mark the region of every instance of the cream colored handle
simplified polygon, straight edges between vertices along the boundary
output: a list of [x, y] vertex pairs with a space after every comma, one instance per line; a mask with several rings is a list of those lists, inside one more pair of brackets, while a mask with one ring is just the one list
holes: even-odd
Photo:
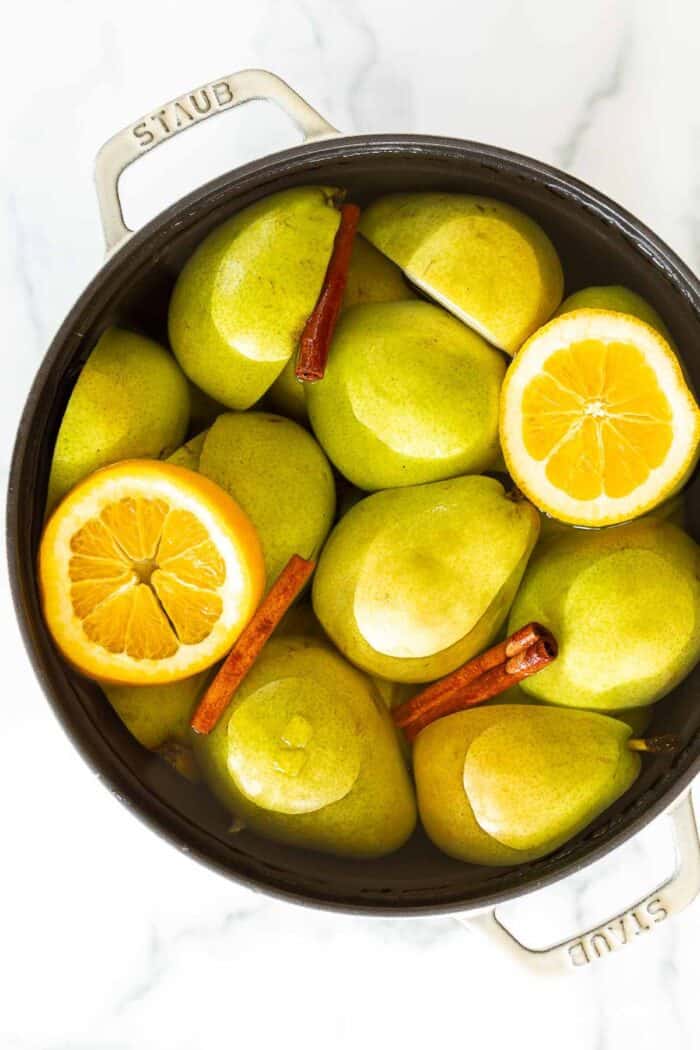
[[116, 134], [103, 145], [96, 158], [95, 173], [97, 194], [107, 251], [112, 251], [133, 233], [125, 224], [119, 193], [119, 179], [125, 168], [155, 147], [202, 121], [253, 100], [269, 101], [277, 104], [298, 127], [307, 142], [337, 135], [338, 131], [278, 76], [265, 70], [243, 70], [200, 86], [150, 112]]
[[574, 938], [544, 949], [531, 949], [522, 944], [498, 918], [495, 909], [460, 920], [470, 929], [483, 934], [506, 951], [512, 959], [532, 972], [539, 974], [569, 974], [585, 968], [614, 952], [636, 942], [640, 936], [647, 936], [668, 918], [686, 908], [700, 892], [700, 842], [690, 791], [670, 810], [676, 856], [674, 872], [664, 884], [620, 914]]

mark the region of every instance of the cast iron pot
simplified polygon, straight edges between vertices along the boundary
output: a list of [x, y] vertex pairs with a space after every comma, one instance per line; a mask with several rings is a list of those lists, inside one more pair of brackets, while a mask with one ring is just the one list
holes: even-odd
[[[699, 667], [657, 708], [655, 727], [681, 734], [683, 747], [674, 757], [645, 760], [643, 773], [627, 795], [577, 838], [551, 856], [516, 868], [496, 869], [460, 864], [439, 853], [419, 831], [402, 850], [386, 859], [355, 863], [281, 846], [245, 833], [229, 834], [229, 819], [203, 791], [193, 790], [131, 738], [94, 685], [70, 670], [55, 650], [42, 619], [35, 568], [52, 449], [62, 415], [81, 366], [103, 329], [116, 321], [165, 341], [168, 296], [181, 265], [202, 238], [230, 215], [260, 197], [300, 183], [342, 184], [361, 202], [385, 191], [430, 189], [486, 194], [513, 203], [540, 222], [559, 249], [570, 290], [589, 284], [622, 283], [636, 289], [656, 307], [670, 327], [696, 388], [700, 387], [700, 284], [680, 259], [644, 225], [608, 199], [568, 175], [533, 160], [493, 147], [455, 139], [413, 135], [363, 135], [343, 137], [280, 79], [264, 71], [244, 71], [203, 86], [144, 117], [106, 142], [97, 159], [97, 187], [108, 251], [107, 260], [65, 320], [48, 351], [31, 390], [18, 431], [10, 479], [7, 522], [10, 574], [16, 611], [33, 666], [47, 696], [70, 738], [107, 786], [134, 813], [178, 847], [229, 878], [297, 903], [350, 912], [401, 916], [451, 913], [474, 922], [543, 971], [583, 966], [652, 928], [691, 901], [700, 884], [700, 848], [688, 789], [700, 766]], [[255, 98], [276, 102], [301, 129], [305, 144], [233, 170], [182, 199], [135, 234], [125, 228], [118, 193], [118, 179], [127, 164], [190, 125]], [[518, 942], [495, 917], [495, 906], [561, 879], [605, 855], [664, 811], [671, 814], [677, 851], [676, 870], [670, 880], [620, 916], [565, 943], [535, 953]], [[698, 521], [698, 490], [691, 484], [688, 495], [691, 531]]]

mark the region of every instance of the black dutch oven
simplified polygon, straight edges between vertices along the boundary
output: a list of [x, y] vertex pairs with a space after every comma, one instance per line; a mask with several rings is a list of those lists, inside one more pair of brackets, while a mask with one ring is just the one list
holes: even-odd
[[[105, 702], [97, 687], [72, 671], [57, 654], [42, 619], [35, 568], [51, 454], [58, 427], [78, 372], [102, 330], [116, 321], [165, 340], [168, 296], [181, 265], [202, 238], [230, 215], [260, 197], [297, 184], [342, 184], [360, 202], [387, 191], [432, 189], [490, 195], [516, 205], [541, 223], [558, 248], [571, 290], [593, 283], [621, 283], [636, 289], [661, 313], [671, 330], [696, 389], [700, 388], [700, 283], [678, 257], [642, 223], [607, 198], [568, 175], [529, 158], [486, 145], [456, 139], [408, 134], [342, 136], [280, 79], [265, 71], [245, 71], [211, 82], [154, 111], [108, 140], [97, 159], [97, 187], [108, 251], [107, 261], [80, 297], [51, 344], [28, 397], [17, 435], [9, 487], [7, 524], [10, 576], [17, 615], [34, 669], [53, 708], [73, 742], [110, 790], [136, 815], [179, 848], [227, 877], [290, 901], [339, 911], [401, 916], [451, 913], [478, 925], [536, 968], [549, 971], [583, 966], [649, 931], [691, 901], [700, 884], [700, 847], [688, 789], [700, 766], [700, 667], [657, 707], [654, 728], [680, 734], [684, 746], [674, 757], [653, 757], [632, 789], [588, 829], [551, 856], [508, 870], [460, 864], [437, 852], [419, 831], [401, 851], [385, 859], [356, 863], [284, 847], [245, 833], [230, 835], [225, 816], [207, 795], [191, 788], [134, 741]], [[299, 126], [305, 143], [230, 171], [174, 204], [135, 234], [124, 227], [117, 182], [125, 167], [152, 148], [195, 123], [254, 99], [273, 101]], [[622, 914], [568, 942], [536, 952], [524, 947], [496, 920], [495, 906], [566, 877], [608, 853], [665, 811], [672, 818], [678, 862], [669, 881]], [[687, 491], [691, 531], [698, 533], [700, 502], [697, 483]]]

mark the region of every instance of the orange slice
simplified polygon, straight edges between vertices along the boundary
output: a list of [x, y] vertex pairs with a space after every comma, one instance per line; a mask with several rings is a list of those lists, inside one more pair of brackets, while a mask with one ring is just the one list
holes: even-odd
[[604, 526], [628, 520], [648, 511], [678, 489], [688, 477], [697, 460], [700, 431], [700, 413], [673, 350], [657, 331], [631, 315], [602, 310], [582, 309], [560, 316], [537, 331], [522, 347], [509, 368], [502, 389], [500, 431], [505, 462], [516, 484], [540, 509], [562, 521], [581, 526]]
[[58, 647], [72, 664], [89, 677], [122, 684], [154, 684], [180, 680], [210, 666], [227, 653], [253, 614], [262, 595], [265, 581], [262, 551], [256, 530], [238, 504], [212, 481], [185, 468], [159, 461], [129, 460], [99, 470], [78, 484], [59, 506], [46, 525], [39, 552], [39, 573], [45, 619]]

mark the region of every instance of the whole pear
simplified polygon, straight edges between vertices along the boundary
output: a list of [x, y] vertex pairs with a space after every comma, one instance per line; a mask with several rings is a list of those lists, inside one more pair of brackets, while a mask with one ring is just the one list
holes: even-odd
[[332, 473], [326, 457], [313, 437], [296, 423], [269, 412], [226, 413], [218, 417], [207, 433], [200, 453], [198, 470], [231, 494], [251, 519], [258, 532], [263, 549], [268, 585], [273, 582], [294, 553], [309, 559], [316, 556], [331, 526], [335, 507], [335, 488]]
[[645, 706], [665, 695], [690, 671], [700, 657], [700, 596], [698, 547], [690, 537], [670, 522], [649, 517], [620, 527], [598, 531], [575, 530], [546, 544], [531, 560], [510, 614], [509, 632], [534, 619], [550, 629], [559, 642], [559, 656], [551, 665], [522, 683], [522, 688], [530, 695], [553, 704], [603, 710], [624, 709]]
[[194, 471], [198, 471], [201, 454], [208, 431], [209, 430], [205, 430], [190, 439], [172, 453], [168, 458], [168, 462], [174, 463], [175, 465], [182, 466]]
[[515, 353], [526, 339], [551, 316], [561, 301], [563, 290], [562, 268], [554, 246], [539, 225], [512, 205], [486, 197], [457, 194], [428, 192], [393, 194], [376, 200], [363, 214], [360, 229], [365, 236], [403, 270], [413, 283], [493, 344], [511, 355]]
[[215, 400], [188, 379], [188, 384], [190, 395], [190, 426], [193, 431], [200, 432], [210, 426], [217, 416], [227, 410], [225, 406]]
[[388, 713], [374, 691], [370, 680], [348, 664], [326, 644], [314, 638], [280, 637], [269, 641], [213, 732], [196, 740], [195, 753], [204, 778], [221, 801], [252, 831], [288, 844], [354, 858], [380, 856], [398, 849], [413, 832], [416, 816], [413, 791]]
[[209, 670], [189, 678], [163, 685], [143, 686], [119, 685], [101, 682], [101, 688], [120, 719], [138, 741], [149, 750], [155, 750], [172, 741], [190, 746], [192, 742], [192, 734], [189, 723], [198, 701], [211, 675]]
[[508, 498], [499, 482], [489, 477], [469, 476], [431, 484], [381, 492], [361, 500], [338, 522], [324, 547], [314, 579], [312, 597], [315, 613], [329, 637], [349, 660], [370, 673], [393, 682], [425, 682], [445, 675], [489, 645], [504, 622], [538, 534], [539, 516], [528, 502]]
[[[400, 269], [359, 234], [354, 242], [341, 311], [364, 302], [387, 302], [416, 298], [405, 281]], [[270, 407], [284, 415], [302, 422], [307, 419], [305, 384], [299, 382], [295, 377], [296, 353], [292, 355], [280, 375], [271, 386], [268, 394]]]
[[550, 707], [501, 705], [475, 708], [437, 720], [419, 733], [414, 746], [414, 767], [420, 815], [427, 834], [439, 849], [461, 861], [496, 866], [521, 864], [552, 852], [588, 825], [628, 789], [640, 771], [639, 755], [626, 747], [632, 731], [625, 723], [594, 712], [555, 709]]
[[606, 286], [590, 286], [573, 293], [562, 302], [554, 316], [559, 316], [581, 308], [610, 310], [635, 316], [657, 330], [672, 347], [674, 345], [670, 332], [658, 312], [640, 295], [622, 285], [610, 285]]
[[159, 458], [174, 450], [184, 438], [189, 420], [189, 396], [187, 382], [173, 357], [162, 347], [146, 337], [117, 328], [110, 328], [103, 333], [80, 372], [63, 417], [55, 445], [47, 495], [47, 510], [51, 510], [76, 483], [100, 467], [131, 457]]
[[[662, 520], [667, 521], [683, 529], [686, 525], [686, 509], [684, 492], [680, 491], [649, 511], [638, 520]], [[582, 531], [581, 527], [571, 525], [561, 522], [545, 513], [541, 513], [541, 524], [539, 544], [542, 547], [557, 539], [570, 535], [575, 535]]]
[[436, 306], [420, 301], [357, 305], [344, 314], [337, 327], [324, 379], [309, 386], [305, 396], [311, 424], [324, 449], [339, 471], [360, 489], [373, 490], [419, 484], [490, 468], [498, 453], [498, 409], [500, 388], [505, 372], [505, 359], [480, 337]]
[[302, 186], [272, 194], [243, 209], [214, 231], [196, 249], [179, 276], [172, 295], [169, 312], [169, 334], [174, 353], [189, 378], [212, 398], [232, 409], [246, 409], [256, 402], [274, 382], [297, 347], [301, 331], [319, 296], [339, 222], [338, 191], [322, 186]]
[[[600, 713], [619, 720], [627, 724], [636, 736], [640, 736], [650, 725], [653, 715], [653, 705], [644, 707], [630, 708], [624, 710], [602, 711]], [[484, 702], [483, 706], [512, 705], [523, 705], [544, 704], [545, 702], [539, 700], [525, 692], [520, 685], [514, 685], [495, 697]]]

